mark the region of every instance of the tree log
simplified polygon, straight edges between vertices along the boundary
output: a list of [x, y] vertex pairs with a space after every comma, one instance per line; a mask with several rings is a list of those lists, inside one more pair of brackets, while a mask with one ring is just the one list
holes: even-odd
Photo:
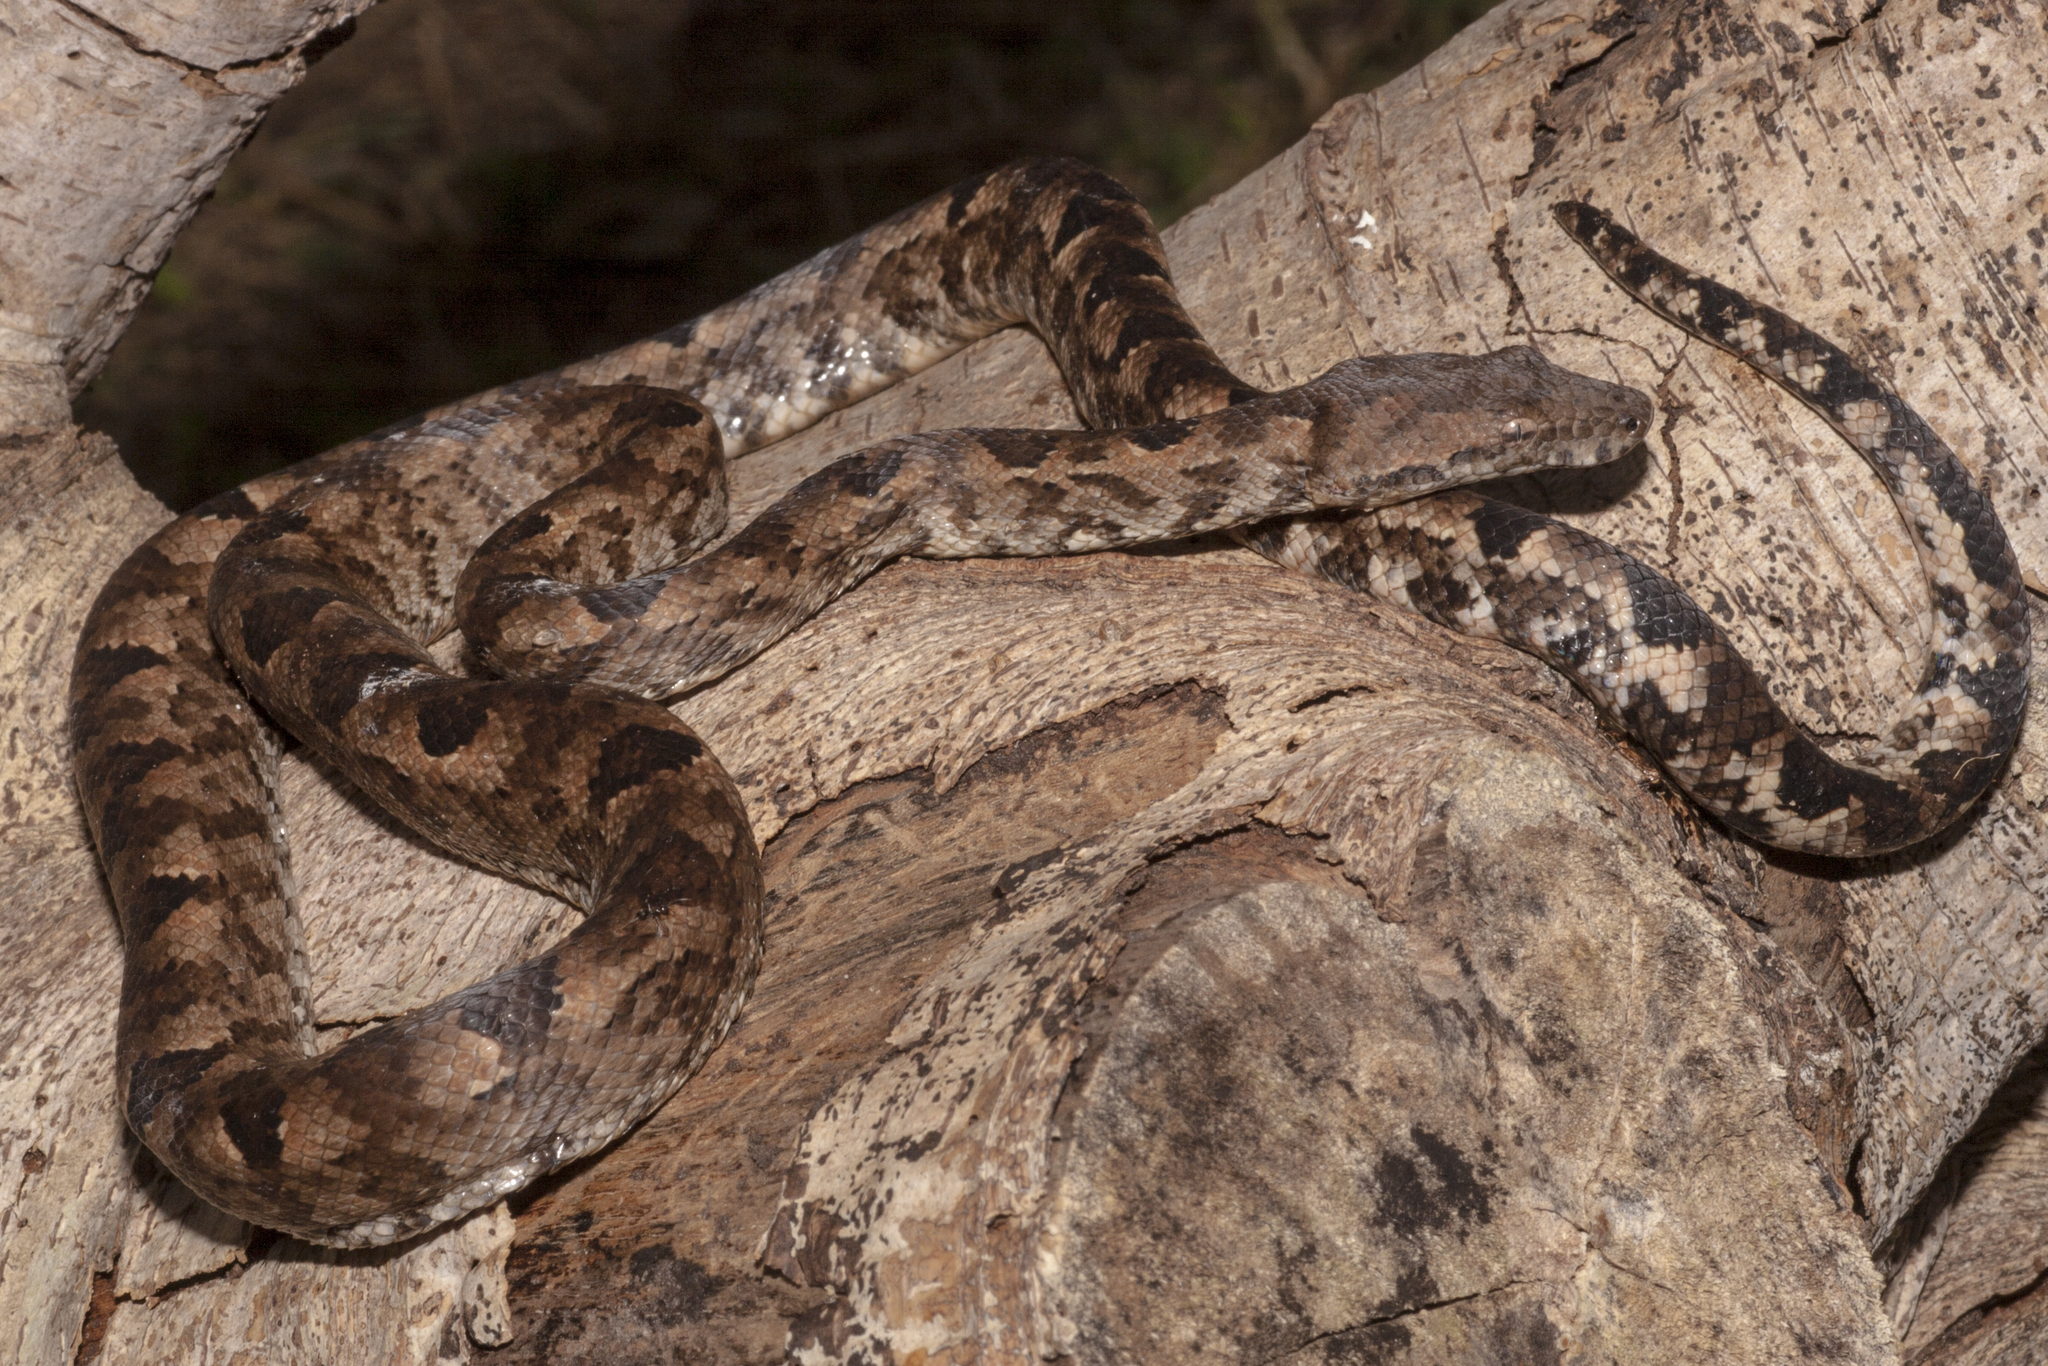
[[[79, 620], [108, 569], [166, 515], [61, 408], [113, 341], [165, 247], [232, 147], [344, 8], [290, 4], [228, 20], [19, 2], [6, 12], [14, 105], [0, 187], [0, 427], [9, 450], [0, 591], [5, 1007], [0, 1026], [0, 1321], [19, 1360], [458, 1360], [510, 1338], [493, 1360], [893, 1362], [1791, 1360], [2021, 1362], [2048, 1323], [2039, 1151], [2048, 1140], [2038, 1059], [1985, 1111], [2043, 1034], [2048, 751], [2039, 710], [2003, 781], [1964, 825], [1909, 853], [1842, 866], [1757, 852], [1692, 813], [1545, 668], [1211, 543], [1059, 561], [895, 565], [744, 671], [676, 707], [732, 769], [766, 849], [771, 941], [753, 1004], [701, 1076], [625, 1141], [456, 1228], [389, 1251], [336, 1255], [258, 1234], [197, 1205], [136, 1150], [111, 1103], [118, 939], [69, 786], [62, 699]], [[1663, 566], [1729, 627], [1796, 717], [1853, 747], [1914, 684], [1929, 626], [1915, 559], [1873, 476], [1803, 408], [1616, 294], [1547, 215], [1567, 196], [1611, 207], [1662, 251], [1800, 316], [1890, 380], [1986, 481], [2037, 587], [2048, 540], [2039, 403], [2048, 30], [2020, 4], [1898, 0], [1871, 12], [1714, 0], [1650, 10], [1512, 0], [1382, 91], [1341, 101], [1302, 143], [1168, 231], [1175, 274], [1198, 322], [1249, 379], [1280, 387], [1354, 353], [1538, 345], [1559, 362], [1651, 391], [1663, 416], [1645, 459], [1512, 489]], [[305, 898], [320, 1022], [337, 1031], [432, 999], [562, 931], [563, 906], [438, 858], [298, 754], [281, 797]], [[1004, 334], [737, 466], [736, 522], [828, 458], [886, 435], [955, 424], [1072, 425], [1072, 408], [1036, 341]]]

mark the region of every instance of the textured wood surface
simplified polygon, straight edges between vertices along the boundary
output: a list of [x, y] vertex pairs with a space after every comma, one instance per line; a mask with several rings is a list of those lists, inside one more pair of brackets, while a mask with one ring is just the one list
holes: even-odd
[[146, 294], [173, 241], [270, 104], [305, 75], [309, 48], [372, 0], [274, 0], [227, 9], [195, 2], [74, 4], [35, 0], [4, 0], [0, 19], [0, 165], [6, 168], [0, 196], [9, 250], [0, 259], [0, 398], [60, 422], [64, 410], [49, 400], [74, 395], [93, 377]]
[[[197, 1343], [285, 1360], [458, 1359], [509, 1331], [498, 1361], [1025, 1360], [1058, 1349], [1085, 1360], [1530, 1360], [1899, 1359], [2026, 1362], [2044, 1323], [2033, 1098], [2022, 1081], [1970, 1130], [2041, 1033], [2048, 761], [2040, 715], [1982, 815], [1926, 849], [1846, 870], [1756, 854], [1697, 822], [1544, 670], [1216, 548], [1049, 563], [896, 566], [748, 669], [681, 706], [736, 773], [770, 858], [771, 942], [756, 1003], [702, 1077], [624, 1143], [523, 1196], [502, 1281], [500, 1220], [364, 1259], [329, 1259], [184, 1208], [125, 1140], [109, 1100], [116, 936], [69, 790], [60, 705], [79, 616], [109, 566], [162, 517], [101, 442], [62, 426], [62, 393], [118, 333], [124, 305], [258, 105], [170, 101], [163, 129], [139, 129], [114, 81], [67, 85], [56, 74], [75, 9], [21, 9], [13, 135], [46, 156], [101, 105], [123, 156], [98, 169], [90, 213], [0, 220], [0, 253], [32, 288], [0, 289], [7, 510], [0, 536], [0, 874], [13, 905], [0, 946], [0, 1260], [0, 1319], [20, 1360], [69, 1361], [84, 1326], [102, 1362], [186, 1359]], [[1219, 349], [1260, 383], [1287, 384], [1353, 352], [1538, 344], [1556, 361], [1650, 390], [1664, 415], [1647, 457], [1609, 474], [1515, 489], [1664, 566], [1734, 631], [1796, 716], [1854, 745], [1912, 683], [1926, 627], [1909, 551], [1873, 477], [1802, 409], [1612, 293], [1547, 216], [1567, 194], [1611, 207], [1658, 248], [1796, 314], [1884, 373], [1987, 481], [2037, 585], [2048, 551], [2039, 406], [2048, 36], [2028, 6], [1893, 0], [1877, 12], [1700, 2], [1648, 14], [1546, 0], [1505, 5], [1384, 90], [1338, 104], [1307, 140], [1169, 232], [1177, 279]], [[438, 859], [294, 757], [283, 797], [306, 897], [322, 1022], [336, 1028], [431, 998], [561, 928], [561, 907]], [[1005, 335], [740, 466], [739, 515], [829, 457], [882, 435], [965, 422], [1067, 426], [1072, 413], [1037, 342]], [[252, 15], [245, 34], [153, 18], [202, 46], [318, 32], [338, 10]], [[203, 91], [133, 46], [108, 58]]]

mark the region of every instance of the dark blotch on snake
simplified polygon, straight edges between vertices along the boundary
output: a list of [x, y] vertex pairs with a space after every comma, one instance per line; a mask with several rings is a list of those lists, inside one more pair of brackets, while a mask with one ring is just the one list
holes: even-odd
[[1680, 648], [1694, 647], [1712, 640], [1717, 630], [1701, 609], [1674, 583], [1644, 566], [1631, 565], [1627, 578], [1634, 632], [1640, 645]]
[[164, 1096], [181, 1092], [192, 1085], [229, 1053], [231, 1045], [223, 1043], [203, 1049], [173, 1050], [150, 1057], [137, 1058], [129, 1068], [127, 1118], [139, 1132]]
[[702, 741], [682, 731], [632, 723], [600, 742], [598, 766], [587, 787], [592, 806], [600, 809], [619, 794], [639, 786], [658, 772], [687, 770], [705, 754]]
[[1076, 485], [1091, 488], [1127, 508], [1144, 509], [1154, 507], [1161, 501], [1158, 495], [1120, 475], [1109, 473], [1078, 472], [1070, 476], [1070, 482]]
[[486, 698], [477, 689], [453, 688], [429, 697], [421, 702], [415, 712], [421, 750], [430, 757], [442, 758], [470, 744], [489, 721], [491, 709]]
[[1129, 441], [1140, 449], [1153, 452], [1162, 451], [1181, 444], [1199, 426], [1194, 419], [1182, 419], [1155, 424], [1131, 430], [1128, 434]]
[[[1125, 243], [1103, 244], [1089, 258], [1100, 272], [1090, 283], [1082, 299], [1083, 314], [1092, 316], [1105, 305], [1129, 300], [1132, 280], [1164, 278], [1164, 270], [1158, 261], [1148, 252]], [[1142, 310], [1148, 314], [1157, 310]]]
[[380, 683], [418, 673], [422, 667], [420, 660], [411, 654], [372, 649], [350, 655], [330, 669], [313, 675], [307, 683], [309, 709], [316, 715], [327, 718], [338, 718], [344, 715]]
[[699, 425], [707, 416], [700, 406], [671, 392], [652, 388], [645, 388], [622, 403], [617, 413], [618, 418], [628, 422], [638, 422], [667, 429], [683, 429]]
[[322, 608], [343, 599], [338, 592], [318, 587], [292, 587], [281, 591], [263, 594], [244, 607], [240, 615], [240, 628], [244, 649], [258, 667], [265, 665], [279, 648], [306, 630]]
[[998, 463], [1011, 469], [1036, 469], [1066, 441], [1072, 439], [1072, 434], [1053, 431], [1003, 430], [990, 430], [978, 433], [983, 446]]
[[948, 192], [948, 201], [946, 213], [946, 223], [949, 228], [957, 228], [964, 219], [974, 200], [994, 172], [962, 180]]
[[1107, 176], [1096, 176], [1085, 180], [1064, 211], [1050, 246], [1050, 253], [1056, 257], [1074, 240], [1091, 229], [1128, 217], [1128, 205], [1135, 201], [1128, 190]]
[[460, 992], [448, 1001], [459, 1008], [458, 1022], [463, 1030], [491, 1038], [515, 1053], [538, 1051], [546, 1040], [553, 1015], [563, 1005], [559, 979], [551, 960], [541, 959], [517, 974], [497, 978]]
[[255, 544], [277, 540], [306, 531], [310, 520], [303, 511], [282, 511], [253, 522], [239, 534], [245, 544]]
[[1593, 655], [1596, 643], [1595, 635], [1589, 628], [1580, 628], [1556, 638], [1548, 650], [1553, 658], [1568, 663], [1574, 667], [1583, 667]]
[[251, 1168], [268, 1169], [278, 1165], [283, 1153], [282, 1110], [288, 1098], [282, 1087], [271, 1085], [259, 1088], [252, 1096], [235, 1098], [221, 1108], [220, 1117], [223, 1129]]
[[1119, 330], [1115, 345], [1105, 360], [1113, 367], [1121, 365], [1129, 355], [1149, 343], [1176, 341], [1200, 340], [1200, 335], [1188, 322], [1160, 311], [1147, 310], [1128, 317]]
[[[501, 551], [547, 533], [553, 529], [554, 523], [553, 517], [546, 511], [536, 511], [510, 522], [494, 534], [492, 539], [495, 549]], [[537, 579], [539, 575], [531, 575], [528, 579]]]
[[218, 895], [218, 888], [213, 877], [186, 874], [170, 875], [158, 874], [144, 879], [124, 910], [124, 933], [147, 939], [172, 915], [190, 901], [208, 899], [209, 894]]
[[852, 496], [867, 499], [874, 498], [891, 484], [902, 467], [908, 449], [901, 441], [886, 443], [869, 451], [840, 459], [804, 482], [833, 483]]
[[241, 488], [236, 488], [207, 500], [191, 511], [187, 516], [204, 519], [239, 521], [248, 521], [260, 515], [260, 511]]
[[80, 657], [75, 670], [83, 686], [99, 691], [106, 691], [132, 675], [171, 662], [162, 653], [143, 645], [126, 644], [86, 651]]
[[[134, 791], [139, 783], [161, 765], [188, 757], [191, 751], [166, 737], [144, 742], [126, 741], [107, 746], [98, 757], [92, 772], [93, 778], [118, 790]], [[127, 821], [103, 822], [102, 839], [126, 844]]]
[[1543, 525], [1543, 520], [1526, 510], [1507, 503], [1488, 499], [1472, 517], [1473, 530], [1482, 553], [1490, 559], [1511, 564], [1519, 555], [1526, 539]]

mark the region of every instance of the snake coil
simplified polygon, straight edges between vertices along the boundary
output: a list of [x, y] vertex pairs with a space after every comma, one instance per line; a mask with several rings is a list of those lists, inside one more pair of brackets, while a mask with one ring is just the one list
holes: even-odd
[[[1514, 471], [1611, 461], [1640, 444], [1653, 411], [1640, 393], [1563, 371], [1524, 346], [1480, 356], [1361, 357], [1282, 394], [1261, 394], [1229, 373], [1177, 303], [1151, 222], [1121, 185], [1070, 161], [1027, 161], [953, 187], [695, 321], [583, 363], [441, 409], [200, 505], [151, 538], [113, 574], [90, 613], [76, 656], [70, 704], [79, 788], [119, 912], [126, 951], [116, 1074], [127, 1121], [170, 1169], [207, 1200], [250, 1221], [337, 1246], [387, 1243], [456, 1217], [610, 1141], [669, 1097], [731, 1026], [759, 965], [763, 892], [757, 850], [738, 794], [713, 755], [656, 700], [739, 667], [891, 557], [1066, 554], [1235, 528], [1274, 559], [1400, 600], [1458, 628], [1511, 638], [1567, 669], [1707, 807], [1759, 838], [1834, 854], [1893, 847], [1931, 833], [1980, 793], [2013, 743], [2024, 698], [2028, 624], [2012, 554], [1987, 504], [1917, 416], [1810, 331], [1659, 258], [1591, 208], [1565, 205], [1561, 221], [1623, 286], [1694, 334], [1731, 348], [1815, 405], [1873, 460], [1917, 531], [1941, 626], [1924, 686], [1870, 769], [1839, 766], [1784, 718], [1712, 622], [1664, 579], [1571, 528], [1454, 489]], [[364, 792], [449, 853], [571, 899], [587, 918], [549, 951], [314, 1055], [302, 942], [274, 796], [277, 743], [264, 714], [322, 753]], [[929, 432], [888, 441], [826, 467], [713, 552], [690, 558], [724, 523], [724, 459], [773, 440], [1014, 321], [1030, 324], [1051, 346], [1090, 430]], [[426, 650], [457, 621], [500, 679], [451, 675]]]

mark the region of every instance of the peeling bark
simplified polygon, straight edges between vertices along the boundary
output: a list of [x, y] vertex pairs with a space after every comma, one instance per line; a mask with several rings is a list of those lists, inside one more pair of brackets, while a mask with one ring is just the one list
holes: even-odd
[[[8, 450], [0, 593], [5, 1000], [0, 1038], [0, 1321], [21, 1361], [151, 1361], [246, 1345], [285, 1360], [458, 1360], [510, 1334], [494, 1360], [1111, 1361], [1899, 1360], [2023, 1362], [2045, 1326], [2038, 1060], [1999, 1092], [2043, 1035], [2048, 762], [2038, 713], [2006, 776], [1973, 820], [1910, 854], [1841, 867], [1755, 852], [1695, 817], [1545, 669], [1212, 545], [1063, 561], [896, 565], [738, 675], [678, 706], [735, 773], [768, 857], [772, 936], [754, 1004], [702, 1076], [618, 1146], [491, 1213], [393, 1252], [336, 1256], [250, 1232], [183, 1199], [120, 1131], [109, 1072], [119, 945], [70, 790], [60, 700], [80, 616], [109, 567], [165, 515], [64, 412], [225, 157], [348, 9], [13, 5], [0, 152], [0, 424]], [[1512, 487], [1669, 570], [1735, 633], [1795, 716], [1853, 745], [1911, 688], [1929, 628], [1911, 551], [1871, 475], [1802, 408], [1617, 295], [1548, 219], [1553, 199], [1590, 197], [1667, 253], [1799, 315], [1887, 377], [1984, 477], [2031, 573], [2047, 562], [2041, 240], [2048, 227], [2048, 29], [2020, 4], [1895, 0], [1874, 11], [1708, 0], [1651, 11], [1543, 0], [1505, 5], [1381, 92], [1340, 101], [1309, 138], [1167, 234], [1192, 312], [1250, 379], [1284, 386], [1357, 352], [1537, 345], [1561, 363], [1651, 390], [1663, 415], [1647, 456], [1620, 469]], [[429, 1000], [562, 929], [559, 904], [438, 859], [299, 755], [283, 779], [324, 1024], [357, 1022]], [[1006, 334], [739, 466], [738, 517], [836, 454], [882, 436], [950, 424], [1071, 425], [1072, 412], [1038, 343]]]

